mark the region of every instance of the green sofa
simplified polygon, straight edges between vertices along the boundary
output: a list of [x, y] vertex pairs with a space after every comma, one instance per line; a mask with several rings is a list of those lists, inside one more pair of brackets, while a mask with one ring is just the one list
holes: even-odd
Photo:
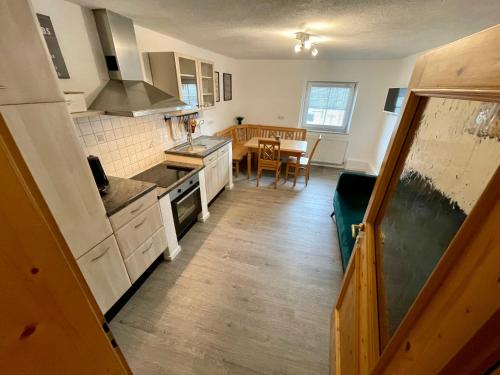
[[335, 220], [337, 228], [343, 269], [345, 270], [348, 264], [354, 245], [355, 240], [352, 236], [351, 226], [362, 222], [370, 197], [376, 181], [376, 176], [355, 172], [346, 172], [341, 173], [336, 189], [333, 200], [333, 212], [330, 217], [335, 216]]

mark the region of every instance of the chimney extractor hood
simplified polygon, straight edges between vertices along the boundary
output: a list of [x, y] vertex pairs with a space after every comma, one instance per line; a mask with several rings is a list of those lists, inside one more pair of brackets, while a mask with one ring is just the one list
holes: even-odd
[[110, 115], [134, 117], [157, 113], [165, 113], [173, 116], [196, 112], [196, 108], [191, 107], [179, 99], [157, 88], [143, 80], [140, 58], [133, 24], [132, 20], [105, 9], [98, 9], [93, 11], [110, 79], [91, 104], [89, 108], [93, 110], [101, 110]]

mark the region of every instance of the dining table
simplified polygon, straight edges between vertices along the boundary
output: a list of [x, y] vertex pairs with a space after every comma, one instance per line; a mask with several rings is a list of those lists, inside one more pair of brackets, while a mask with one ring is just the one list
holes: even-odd
[[[303, 140], [280, 139], [280, 152], [281, 156], [296, 156], [295, 171], [293, 185], [295, 188], [298, 173], [300, 166], [300, 158], [306, 154], [307, 148], [307, 141]], [[259, 149], [258, 143], [259, 139], [270, 140], [275, 140], [275, 138], [267, 138], [253, 137], [245, 143], [245, 148], [246, 146], [248, 151], [247, 160], [247, 178], [250, 179], [251, 175], [252, 153], [258, 154]]]

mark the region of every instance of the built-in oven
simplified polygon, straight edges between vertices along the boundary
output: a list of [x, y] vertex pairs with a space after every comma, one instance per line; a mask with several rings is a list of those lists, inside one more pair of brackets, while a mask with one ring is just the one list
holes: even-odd
[[173, 190], [170, 194], [171, 204], [173, 216], [177, 237], [179, 240], [186, 233], [197, 220], [198, 216], [202, 212], [200, 189], [198, 175], [196, 174]]

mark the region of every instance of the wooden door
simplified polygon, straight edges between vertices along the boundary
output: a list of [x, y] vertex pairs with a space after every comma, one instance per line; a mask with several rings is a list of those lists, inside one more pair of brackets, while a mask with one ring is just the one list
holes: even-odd
[[5, 374], [124, 374], [131, 373], [110, 333], [105, 321], [82, 276], [70, 251], [7, 128], [0, 114], [0, 179], [3, 183], [0, 198], [1, 249], [0, 254], [0, 302], [1, 308], [0, 331], [0, 371]]
[[[498, 329], [500, 305], [500, 233], [497, 226], [500, 221], [500, 102], [500, 25], [427, 53], [418, 60], [412, 76], [403, 114], [392, 138], [364, 219], [364, 231], [358, 239], [335, 310], [348, 317], [347, 324], [334, 314], [335, 334], [342, 333], [351, 340], [336, 339], [334, 343], [337, 355], [337, 375], [351, 374], [483, 374], [492, 369], [500, 355], [500, 341], [490, 332]], [[353, 303], [347, 304], [345, 297], [350, 290]]]

